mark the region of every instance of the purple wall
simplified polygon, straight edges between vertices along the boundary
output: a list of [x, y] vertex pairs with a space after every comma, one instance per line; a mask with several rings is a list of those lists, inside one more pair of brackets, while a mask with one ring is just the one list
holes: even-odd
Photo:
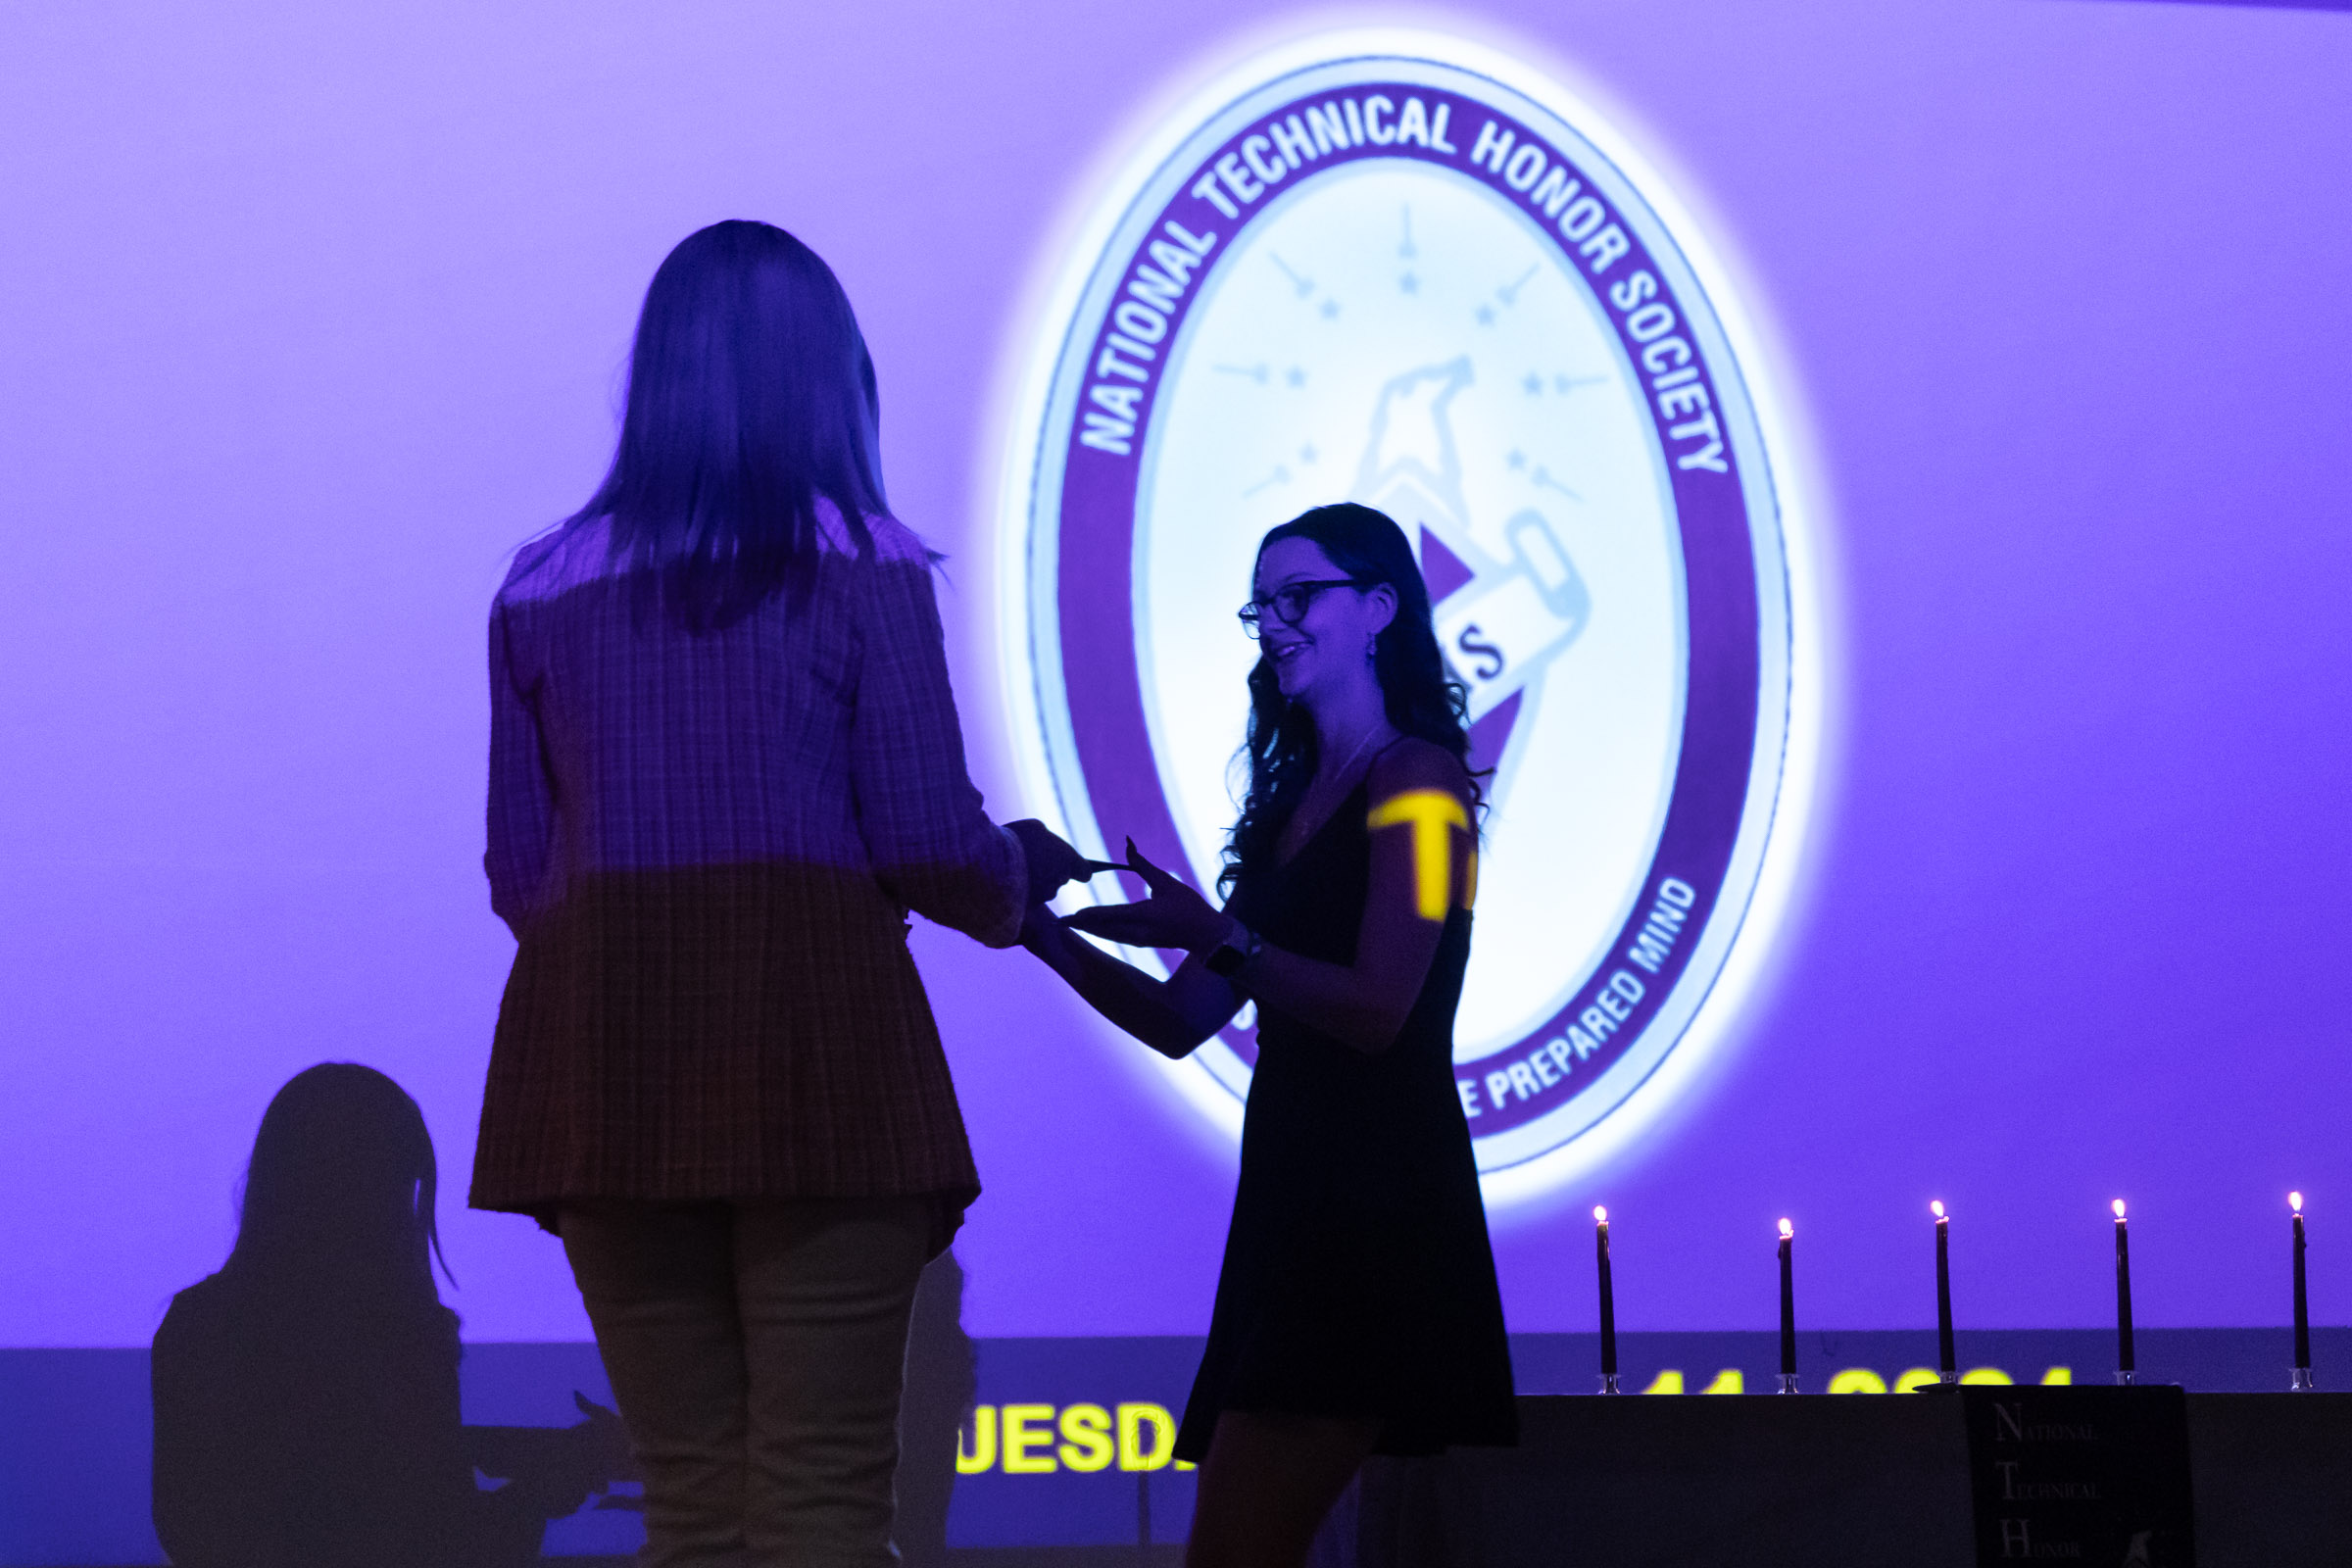
[[[97, 5], [10, 8], [0, 28], [0, 1036], [13, 1199], [0, 1213], [0, 1345], [141, 1345], [171, 1293], [219, 1264], [244, 1148], [274, 1086], [318, 1058], [368, 1060], [418, 1095], [460, 1193], [508, 942], [479, 880], [484, 611], [509, 548], [584, 498], [610, 449], [612, 397], [637, 296], [669, 244], [711, 219], [760, 215], [802, 232], [848, 282], [881, 367], [891, 493], [907, 520], [956, 558], [947, 611], [974, 761], [1000, 812], [1017, 815], [992, 651], [988, 401], [1054, 225], [1144, 106], [1236, 53], [1261, 8], [1205, 1], [1178, 12], [1040, 2], [996, 22], [975, 7], [514, 6], [178, 13]], [[2310, 11], [2015, 0], [1584, 3], [1412, 15], [1549, 57], [1604, 98], [1704, 211], [1778, 332], [1817, 439], [1841, 674], [1807, 900], [1744, 1043], [1645, 1156], [1496, 1229], [1513, 1328], [1587, 1326], [1585, 1206], [1609, 1202], [1628, 1328], [1757, 1328], [1771, 1321], [1771, 1220], [1798, 1217], [1808, 1318], [1859, 1329], [1925, 1320], [1929, 1196], [1955, 1206], [1962, 1316], [1984, 1325], [2090, 1325], [2108, 1309], [2105, 1200], [2130, 1195], [2143, 1322], [2255, 1325], [2284, 1314], [2285, 1189], [2313, 1195], [2315, 1314], [2346, 1319], [2352, 908], [2346, 599], [2352, 596], [2352, 18]], [[1232, 1169], [1030, 960], [928, 931], [918, 941], [990, 1188], [961, 1242], [975, 1335], [1198, 1333], [1205, 1321]], [[522, 1220], [463, 1213], [443, 1210], [469, 1336], [498, 1341], [586, 1336], [558, 1249]]]

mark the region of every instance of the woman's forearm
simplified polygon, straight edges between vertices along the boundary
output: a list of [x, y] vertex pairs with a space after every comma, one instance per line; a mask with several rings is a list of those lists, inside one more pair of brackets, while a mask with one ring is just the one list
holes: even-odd
[[1387, 1051], [1402, 1029], [1428, 968], [1425, 960], [1416, 974], [1400, 975], [1384, 966], [1344, 965], [1308, 958], [1268, 945], [1250, 959], [1239, 976], [1242, 988], [1261, 1005], [1308, 1021], [1320, 1032], [1368, 1054]]
[[1032, 949], [1102, 1016], [1152, 1049], [1176, 1059], [1188, 1054], [1215, 1029], [1198, 1030], [1176, 1005], [1168, 982], [1150, 975], [1101, 950], [1076, 935], [1058, 929]]

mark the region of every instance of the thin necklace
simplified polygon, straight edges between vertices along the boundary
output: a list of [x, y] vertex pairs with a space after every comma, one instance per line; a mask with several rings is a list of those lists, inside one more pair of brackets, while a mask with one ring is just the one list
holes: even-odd
[[[1368, 732], [1339, 770], [1332, 775], [1334, 780], [1344, 777], [1346, 773], [1363, 754], [1380, 731], [1377, 725], [1372, 731]], [[1298, 809], [1302, 810], [1312, 798], [1311, 791], [1314, 786], [1310, 785], [1308, 794], [1300, 799]], [[1303, 844], [1300, 849], [1292, 851], [1293, 858], [1302, 850]], [[1292, 829], [1287, 825], [1284, 831], [1286, 837]], [[1298, 821], [1296, 813], [1293, 819], [1293, 826]], [[1329, 818], [1328, 813], [1323, 821], [1327, 824]], [[1317, 833], [1322, 829], [1318, 826]], [[1281, 863], [1288, 864], [1287, 860]]]
[[1379, 733], [1381, 725], [1376, 725], [1372, 730], [1368, 731], [1345, 762], [1331, 776], [1335, 783], [1346, 775]]

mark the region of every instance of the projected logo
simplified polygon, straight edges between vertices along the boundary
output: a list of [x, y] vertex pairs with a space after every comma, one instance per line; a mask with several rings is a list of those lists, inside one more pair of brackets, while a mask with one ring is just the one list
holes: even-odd
[[[1124, 837], [1212, 886], [1232, 818], [1252, 645], [1235, 623], [1260, 534], [1307, 507], [1347, 498], [1387, 511], [1416, 543], [1451, 668], [1469, 689], [1476, 762], [1493, 769], [1473, 955], [1458, 1024], [1456, 1080], [1484, 1171], [1538, 1164], [1544, 1180], [1582, 1167], [1689, 1034], [1739, 942], [1773, 830], [1789, 711], [1790, 609], [1770, 456], [1715, 294], [1650, 194], [1594, 144], [1592, 117], [1549, 85], [1415, 49], [1291, 63], [1245, 83], [1177, 133], [1104, 216], [1053, 322], [1020, 438], [1033, 455], [1007, 504], [1008, 657], [1028, 698], [1029, 760], [1091, 854]], [[1179, 1077], [1202, 1107], [1230, 1122], [1256, 1055], [1247, 1012]]]

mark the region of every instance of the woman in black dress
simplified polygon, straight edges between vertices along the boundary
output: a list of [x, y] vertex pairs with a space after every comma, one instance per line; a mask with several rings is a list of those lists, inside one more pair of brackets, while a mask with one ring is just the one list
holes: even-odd
[[[1259, 1053], [1245, 1118], [1240, 1180], [1206, 1350], [1181, 1426], [1176, 1454], [1203, 1465], [1187, 1561], [1198, 1568], [1302, 1563], [1316, 1528], [1365, 1455], [1431, 1453], [1452, 1444], [1509, 1445], [1516, 1431], [1507, 1345], [1469, 1136], [1452, 1073], [1452, 1025], [1470, 941], [1479, 789], [1467, 769], [1460, 688], [1448, 681], [1433, 631], [1428, 593], [1400, 529], [1368, 507], [1324, 506], [1271, 531], [1261, 543], [1245, 622], [1264, 650], [1250, 676], [1250, 790], [1228, 851], [1223, 910], [1127, 847], [1151, 895], [1140, 903], [1084, 909], [1061, 921], [1033, 909], [1024, 940], [1104, 1016], [1164, 1055], [1184, 1056], [1254, 1000]], [[1168, 980], [1149, 975], [1071, 936], [1072, 931], [1188, 955]]]

